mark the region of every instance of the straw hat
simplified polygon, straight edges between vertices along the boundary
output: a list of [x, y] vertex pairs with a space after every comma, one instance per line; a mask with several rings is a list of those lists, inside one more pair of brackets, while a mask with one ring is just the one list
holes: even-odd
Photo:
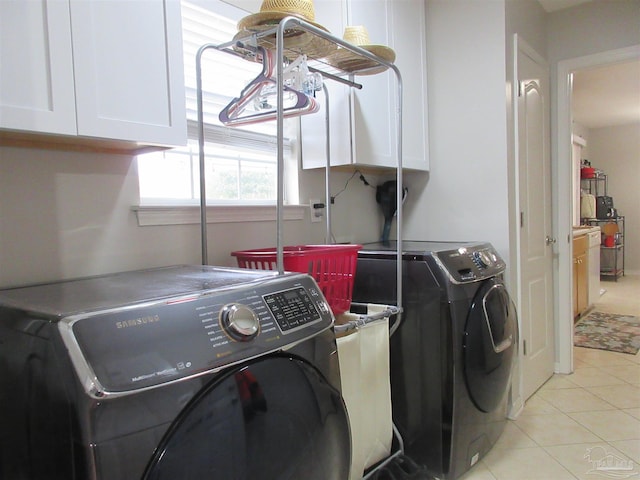
[[305, 21], [323, 30], [328, 31], [325, 27], [315, 22], [315, 13], [313, 0], [263, 0], [260, 10], [260, 12], [246, 16], [239, 21], [237, 26], [238, 30], [249, 30], [253, 27], [268, 24], [276, 24], [285, 17], [292, 16]]
[[[333, 54], [327, 58], [327, 62], [331, 65], [344, 71], [361, 75], [371, 75], [380, 73], [385, 71], [387, 67], [373, 60], [366, 58], [361, 55], [352, 52], [344, 48], [340, 48]], [[360, 25], [356, 26], [346, 26], [344, 32], [342, 39], [379, 57], [386, 62], [393, 63], [396, 57], [395, 51], [389, 47], [382, 45], [376, 45], [370, 44], [369, 35], [366, 27]]]
[[[291, 16], [301, 19], [324, 31], [329, 32], [326, 28], [315, 22], [315, 14], [313, 0], [263, 0], [259, 13], [249, 15], [238, 22], [238, 31], [233, 41], [251, 38], [253, 34], [260, 33], [273, 29], [284, 17]], [[337, 50], [337, 45], [333, 42], [306, 31], [296, 25], [284, 29], [284, 40], [285, 56], [292, 61], [303, 53], [311, 59], [324, 58]], [[275, 34], [258, 37], [257, 44], [269, 49], [275, 48]], [[239, 47], [234, 47], [237, 51]]]
[[346, 41], [362, 48], [390, 63], [394, 62], [396, 55], [394, 50], [387, 46], [370, 44], [369, 35], [366, 27], [362, 25], [356, 26], [346, 26], [344, 31], [343, 38]]

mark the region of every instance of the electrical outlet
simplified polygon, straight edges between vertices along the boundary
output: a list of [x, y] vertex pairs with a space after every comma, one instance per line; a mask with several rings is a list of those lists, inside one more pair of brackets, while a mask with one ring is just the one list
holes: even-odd
[[325, 205], [321, 200], [313, 198], [309, 198], [310, 212], [311, 223], [321, 222], [324, 217], [324, 211]]

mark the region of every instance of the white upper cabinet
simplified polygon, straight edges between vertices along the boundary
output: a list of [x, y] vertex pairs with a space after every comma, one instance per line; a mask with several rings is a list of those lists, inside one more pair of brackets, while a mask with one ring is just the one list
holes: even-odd
[[[336, 36], [341, 37], [345, 25], [364, 25], [368, 30], [371, 43], [390, 46], [396, 53], [395, 63], [402, 77], [402, 132], [403, 168], [424, 171], [429, 170], [426, 49], [426, 21], [425, 2], [418, 0], [348, 0], [342, 3], [334, 0], [316, 0], [316, 18]], [[377, 75], [355, 76], [354, 80], [363, 85], [362, 89], [349, 88], [327, 80], [330, 87], [331, 164], [389, 168], [397, 167], [397, 132], [398, 86], [395, 73], [390, 70]], [[324, 142], [326, 131], [318, 114], [302, 118], [303, 150], [303, 167], [314, 168], [324, 166], [326, 162]], [[335, 26], [336, 19], [347, 20], [340, 26]], [[338, 15], [339, 8], [346, 9], [346, 14]]]
[[0, 4], [0, 127], [13, 129], [61, 134], [76, 134], [76, 126], [72, 48], [71, 44], [69, 6], [67, 2], [57, 2], [14, 0], [2, 0]]
[[180, 5], [178, 0], [152, 1], [72, 0], [71, 6], [78, 128], [78, 135], [112, 138], [150, 143], [186, 144], [186, 123]]
[[[351, 88], [341, 83], [325, 79], [324, 84], [328, 91], [329, 106], [330, 148], [331, 166], [352, 164], [351, 136], [350, 132], [351, 128], [349, 98]], [[320, 105], [320, 110], [314, 114], [302, 116], [301, 121], [302, 160], [303, 168], [317, 168], [326, 166], [326, 145], [327, 141], [326, 124], [326, 117], [327, 97], [323, 90], [316, 95]], [[347, 4], [342, 0], [315, 0], [314, 6], [316, 21], [326, 28], [332, 34], [338, 38], [342, 37], [344, 26], [348, 24], [347, 17]]]
[[179, 0], [152, 1], [74, 0], [3, 0], [0, 5], [0, 128], [132, 142], [141, 145], [181, 145], [186, 143], [186, 125], [180, 7]]

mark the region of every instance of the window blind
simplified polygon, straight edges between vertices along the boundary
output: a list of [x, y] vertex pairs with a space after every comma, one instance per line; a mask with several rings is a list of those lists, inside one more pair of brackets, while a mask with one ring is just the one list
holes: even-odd
[[[206, 179], [207, 200], [213, 203], [240, 204], [272, 203], [276, 197], [277, 130], [275, 121], [236, 127], [226, 127], [218, 120], [218, 114], [262, 70], [262, 65], [209, 47], [202, 56], [202, 73]], [[187, 147], [168, 150], [138, 156], [138, 168], [141, 203], [179, 204], [196, 201], [199, 197], [199, 174], [197, 108], [196, 53], [205, 44], [219, 45], [229, 42], [237, 32], [237, 21], [248, 13], [219, 0], [182, 0], [184, 69], [189, 143]], [[285, 119], [285, 132], [291, 132], [284, 140], [284, 157], [287, 164], [293, 161], [293, 147], [297, 137], [295, 119]], [[288, 175], [296, 174], [293, 169]], [[294, 201], [286, 194], [287, 200]]]
[[[218, 120], [218, 113], [234, 98], [238, 96], [241, 91], [262, 69], [261, 64], [245, 60], [230, 54], [212, 49], [207, 49], [202, 56], [201, 64], [203, 97], [203, 114], [205, 126], [205, 141], [234, 146], [276, 152], [276, 121], [260, 123], [239, 127], [226, 127]], [[183, 40], [185, 71], [185, 87], [189, 138], [197, 139], [197, 106], [196, 55], [200, 47], [205, 44], [219, 45], [230, 41], [237, 32], [237, 21], [248, 13], [242, 10], [220, 2], [208, 2], [211, 7], [205, 8], [191, 2], [182, 1]], [[285, 155], [291, 154], [291, 138], [284, 138]], [[213, 11], [218, 6], [217, 10], [224, 10], [224, 14]]]

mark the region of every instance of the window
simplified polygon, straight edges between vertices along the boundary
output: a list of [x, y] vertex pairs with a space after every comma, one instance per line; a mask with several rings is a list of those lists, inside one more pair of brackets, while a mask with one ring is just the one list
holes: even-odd
[[[218, 119], [218, 113], [261, 71], [261, 65], [209, 48], [202, 56], [203, 101], [205, 142], [206, 197], [209, 204], [274, 204], [277, 193], [277, 153], [275, 121], [240, 127], [224, 127]], [[187, 204], [199, 202], [200, 193], [196, 90], [196, 53], [203, 44], [210, 43], [217, 45], [227, 42], [236, 34], [237, 21], [248, 13], [218, 0], [203, 2], [207, 8], [197, 4], [198, 0], [182, 1], [183, 39], [188, 130], [189, 143], [187, 147], [152, 153], [138, 156], [141, 204]], [[293, 147], [297, 123], [289, 119], [285, 124], [285, 162], [295, 162]], [[285, 201], [296, 202], [297, 198], [285, 194]]]

